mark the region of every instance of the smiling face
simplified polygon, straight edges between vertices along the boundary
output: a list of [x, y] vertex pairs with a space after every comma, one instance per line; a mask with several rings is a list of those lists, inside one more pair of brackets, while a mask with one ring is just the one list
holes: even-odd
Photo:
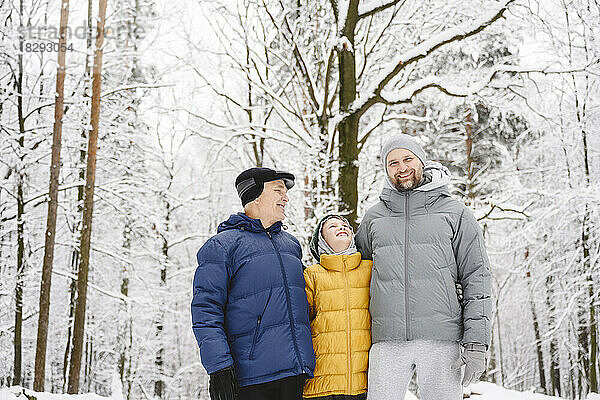
[[395, 188], [399, 191], [407, 191], [412, 190], [420, 184], [423, 178], [423, 165], [419, 158], [414, 155], [410, 150], [398, 148], [389, 152], [386, 158], [386, 169], [389, 177]]
[[264, 227], [268, 228], [276, 222], [281, 221], [285, 218], [285, 208], [289, 199], [287, 196], [287, 188], [282, 180], [277, 180], [264, 183], [264, 188], [260, 196], [256, 199], [248, 204], [248, 208], [247, 213], [250, 217], [260, 219]]
[[329, 246], [337, 253], [347, 249], [351, 243], [353, 235], [352, 228], [345, 222], [336, 217], [326, 220], [322, 227], [322, 231], [321, 232], [323, 237]]

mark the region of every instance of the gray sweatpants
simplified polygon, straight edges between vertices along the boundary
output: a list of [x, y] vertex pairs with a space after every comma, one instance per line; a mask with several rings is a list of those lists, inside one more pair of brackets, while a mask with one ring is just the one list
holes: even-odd
[[453, 369], [452, 364], [458, 360], [460, 353], [459, 343], [449, 341], [426, 340], [415, 340], [411, 341], [393, 341], [381, 342], [373, 344], [369, 353], [368, 386], [368, 400], [404, 400], [406, 392], [412, 376], [416, 372], [419, 391], [421, 400], [462, 400], [461, 368]]

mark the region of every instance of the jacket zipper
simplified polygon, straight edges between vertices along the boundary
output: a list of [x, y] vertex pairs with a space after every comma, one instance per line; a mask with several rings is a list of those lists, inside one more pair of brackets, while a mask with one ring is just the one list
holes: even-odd
[[347, 324], [347, 348], [348, 370], [348, 384], [347, 391], [350, 395], [352, 388], [352, 383], [351, 385], [352, 377], [352, 363], [351, 359], [352, 355], [351, 348], [351, 320], [349, 288], [347, 273], [346, 263], [346, 259], [342, 256], [343, 275], [344, 279], [346, 296], [346, 302]]
[[269, 303], [272, 293], [272, 287], [269, 292], [269, 295], [266, 302], [262, 312], [257, 318], [257, 321], [256, 328], [254, 336], [249, 355], [249, 359], [253, 359], [254, 352], [256, 344], [258, 339], [258, 335], [260, 330], [260, 325], [263, 317], [266, 311], [266, 309]]
[[271, 234], [268, 230], [266, 232], [274, 248], [278, 258], [280, 265], [284, 286], [286, 298], [288, 313], [290, 320], [290, 325], [293, 341], [295, 351], [298, 359], [300, 363], [300, 367], [305, 374], [304, 367], [304, 363], [300, 354], [298, 346], [295, 328], [295, 323], [291, 307], [291, 301], [287, 279], [285, 272], [281, 255], [276, 247]]
[[249, 355], [249, 359], [253, 359], [254, 353], [255, 348], [261, 323], [262, 317], [260, 314], [257, 319], [255, 334], [254, 335], [252, 344]]
[[405, 304], [405, 328], [406, 340], [410, 340], [409, 303], [409, 296], [408, 267], [408, 244], [409, 222], [410, 221], [409, 214], [409, 195], [407, 192], [405, 195], [405, 227], [404, 250], [404, 272]]

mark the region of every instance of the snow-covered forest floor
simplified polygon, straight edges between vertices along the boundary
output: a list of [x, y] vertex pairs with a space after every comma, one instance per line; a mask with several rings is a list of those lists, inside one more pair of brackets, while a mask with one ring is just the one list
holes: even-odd
[[[530, 392], [520, 392], [506, 389], [490, 383], [484, 382], [479, 382], [470, 386], [465, 393], [466, 398], [477, 400], [552, 400], [561, 398]], [[42, 393], [32, 391], [17, 386], [9, 388], [0, 388], [0, 400], [102, 400], [123, 400], [121, 393], [110, 397], [103, 397], [92, 393], [77, 395], [73, 395]], [[592, 393], [590, 393], [585, 400], [600, 400], [600, 395]], [[409, 392], [406, 396], [404, 400], [417, 400], [418, 397]]]

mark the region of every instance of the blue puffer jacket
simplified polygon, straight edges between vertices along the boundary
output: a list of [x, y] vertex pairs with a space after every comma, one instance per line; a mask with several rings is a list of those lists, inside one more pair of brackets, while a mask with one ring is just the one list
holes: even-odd
[[209, 374], [234, 364], [240, 386], [258, 384], [305, 373], [312, 378], [315, 364], [309, 320], [309, 309], [306, 295], [301, 258], [301, 248], [296, 238], [290, 234], [281, 230], [281, 221], [265, 229], [259, 221], [239, 212], [218, 226], [218, 234], [210, 238], [197, 253], [198, 266], [193, 281], [194, 292], [191, 307], [193, 330], [199, 346], [202, 363]]

